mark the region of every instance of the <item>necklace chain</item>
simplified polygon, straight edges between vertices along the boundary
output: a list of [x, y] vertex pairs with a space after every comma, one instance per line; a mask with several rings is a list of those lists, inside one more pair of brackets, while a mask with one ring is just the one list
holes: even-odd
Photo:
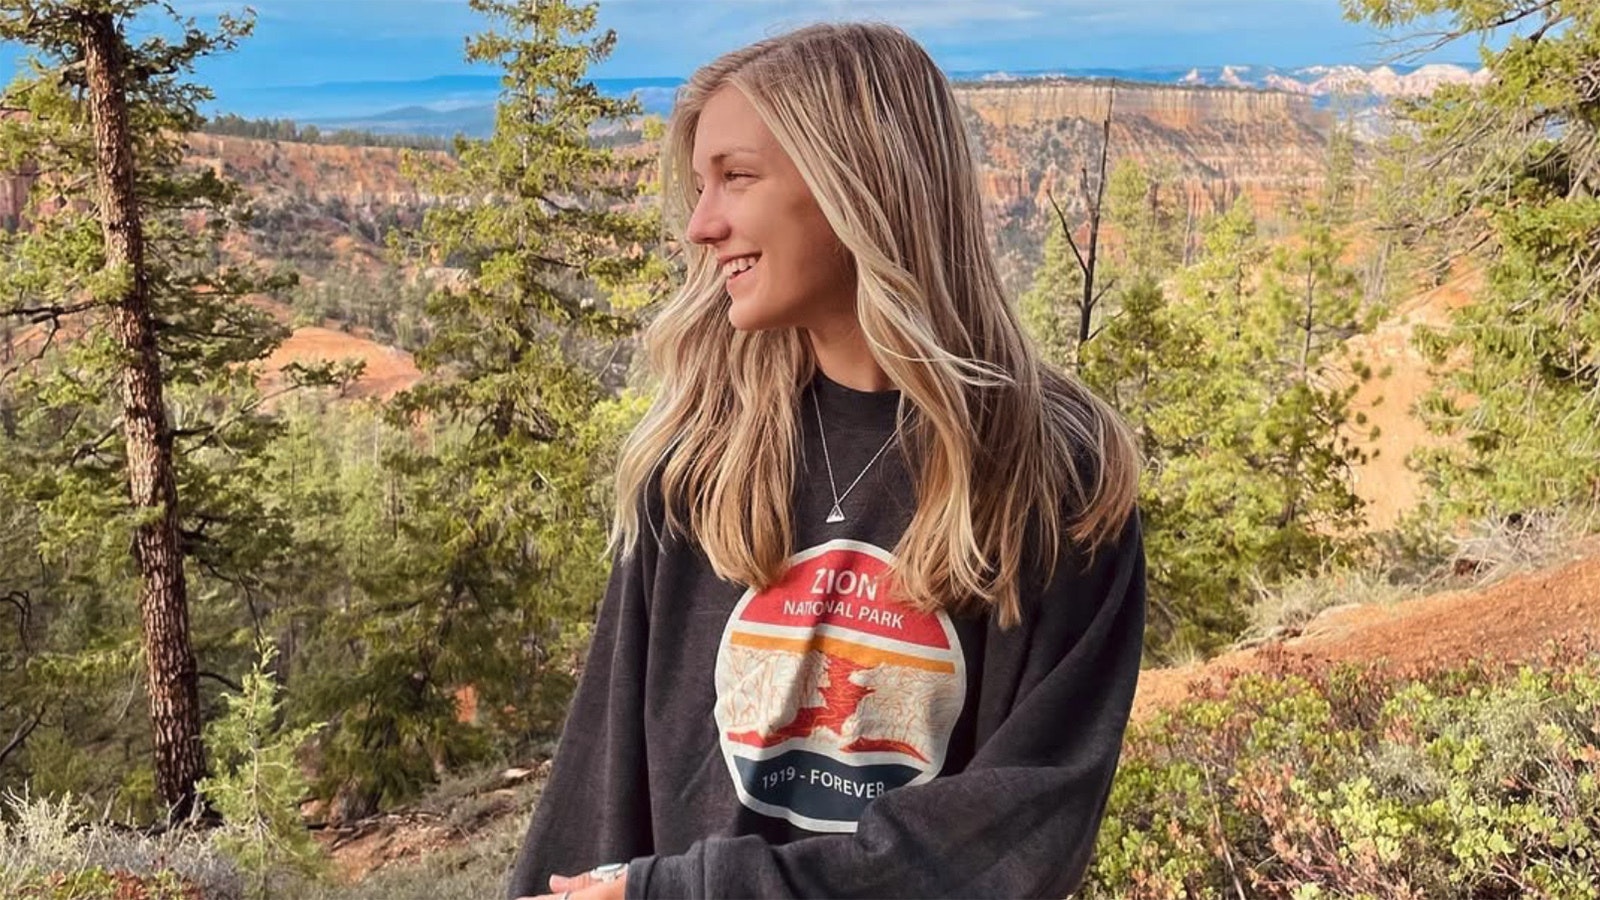
[[891, 433], [842, 494], [837, 489], [820, 408], [815, 391], [811, 395], [818, 423], [819, 431], [829, 482], [830, 489], [834, 502], [826, 519], [829, 524], [844, 521], [844, 517], [841, 507], [843, 501], [898, 436], [898, 432]]

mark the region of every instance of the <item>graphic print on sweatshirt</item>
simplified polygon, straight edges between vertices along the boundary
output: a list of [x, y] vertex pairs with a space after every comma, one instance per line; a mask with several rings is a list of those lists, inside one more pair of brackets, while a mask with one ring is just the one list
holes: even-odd
[[766, 591], [747, 590], [729, 618], [717, 656], [715, 717], [722, 751], [741, 802], [747, 807], [815, 832], [854, 832], [865, 805], [888, 790], [931, 780], [942, 768], [949, 739], [962, 708], [966, 688], [965, 665], [956, 631], [946, 614], [917, 612], [890, 597], [886, 578], [893, 556], [872, 544], [837, 539], [795, 554], [782, 578]]

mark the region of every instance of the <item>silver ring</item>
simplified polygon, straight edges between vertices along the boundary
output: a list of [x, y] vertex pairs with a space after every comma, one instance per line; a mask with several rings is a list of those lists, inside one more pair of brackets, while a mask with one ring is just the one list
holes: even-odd
[[628, 863], [608, 863], [596, 867], [588, 873], [594, 882], [607, 882], [614, 881], [623, 876], [627, 871]]
[[571, 890], [561, 892], [559, 900], [570, 900], [571, 894]]

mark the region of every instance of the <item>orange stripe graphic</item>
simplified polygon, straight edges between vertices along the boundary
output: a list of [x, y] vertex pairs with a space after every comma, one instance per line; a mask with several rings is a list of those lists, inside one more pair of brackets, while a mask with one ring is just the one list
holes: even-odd
[[800, 654], [813, 650], [844, 658], [865, 667], [892, 665], [953, 674], [955, 670], [953, 662], [930, 660], [906, 654], [870, 647], [828, 636], [815, 634], [808, 640], [776, 637], [735, 631], [730, 638], [730, 643], [751, 648], [785, 651]]

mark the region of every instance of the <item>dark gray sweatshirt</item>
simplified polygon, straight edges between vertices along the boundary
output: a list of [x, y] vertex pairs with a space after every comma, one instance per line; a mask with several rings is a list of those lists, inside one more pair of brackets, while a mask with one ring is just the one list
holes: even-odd
[[912, 515], [913, 485], [897, 447], [882, 454], [840, 504], [844, 522], [826, 523], [833, 504], [812, 397], [818, 402], [837, 487], [843, 493], [893, 431], [898, 392], [856, 392], [819, 375], [801, 405], [805, 449], [795, 489], [797, 548], [780, 582], [761, 592], [717, 579], [702, 553], [682, 536], [661, 534], [660, 499], [652, 500], [645, 540], [613, 569], [586, 664], [546, 787], [511, 878], [509, 897], [546, 893], [550, 874], [574, 875], [606, 862], [628, 862], [629, 898], [726, 897], [1061, 897], [1077, 889], [1089, 860], [1116, 766], [1138, 676], [1145, 614], [1145, 562], [1136, 514], [1115, 542], [1088, 556], [1068, 546], [1052, 576], [1024, 581], [1022, 623], [1003, 630], [987, 614], [923, 614], [896, 603], [882, 587], [893, 549]]

